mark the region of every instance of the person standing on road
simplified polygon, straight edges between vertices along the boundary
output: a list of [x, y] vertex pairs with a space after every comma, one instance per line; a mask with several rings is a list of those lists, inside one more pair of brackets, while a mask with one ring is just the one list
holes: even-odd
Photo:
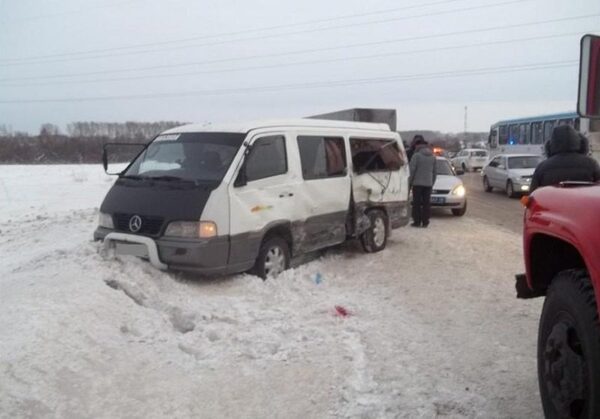
[[537, 166], [533, 175], [530, 190], [532, 192], [539, 187], [559, 184], [564, 181], [579, 181], [596, 182], [600, 181], [600, 167], [597, 161], [587, 155], [589, 148], [587, 138], [580, 134], [568, 125], [565, 125], [554, 128], [551, 138], [545, 145], [546, 154], [548, 158]]
[[417, 145], [419, 144], [426, 143], [423, 136], [418, 134], [413, 137], [410, 146], [407, 150], [407, 156], [409, 161], [411, 160], [416, 150]]
[[432, 188], [436, 179], [436, 158], [425, 140], [421, 138], [417, 141], [415, 151], [409, 164], [410, 172], [409, 184], [412, 189], [413, 201], [412, 214], [413, 222], [410, 226], [417, 227], [427, 227], [429, 224], [431, 209], [431, 198]]

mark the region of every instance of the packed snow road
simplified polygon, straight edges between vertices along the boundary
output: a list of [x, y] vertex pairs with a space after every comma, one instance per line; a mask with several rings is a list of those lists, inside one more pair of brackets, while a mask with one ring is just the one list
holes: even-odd
[[[96, 167], [0, 167], [6, 193], [19, 195], [19, 181], [41, 186], [36, 190], [32, 185], [20, 202], [2, 201], [0, 221], [0, 417], [137, 417], [301, 417], [542, 417], [535, 370], [535, 340], [541, 301], [522, 302], [515, 299], [513, 274], [523, 271], [519, 236], [513, 232], [489, 226], [468, 216], [434, 218], [429, 229], [404, 228], [394, 233], [385, 251], [365, 256], [353, 243], [330, 250], [268, 282], [249, 275], [204, 279], [158, 271], [136, 258], [105, 259], [90, 238], [96, 222], [96, 208], [109, 184]], [[61, 199], [54, 199], [52, 185], [61, 185]], [[28, 177], [15, 175], [15, 171], [28, 172]]]
[[467, 192], [468, 202], [469, 208], [467, 213], [472, 217], [482, 220], [488, 225], [508, 229], [518, 234], [522, 234], [524, 209], [519, 199], [507, 197], [506, 193], [502, 191], [496, 190], [492, 192], [485, 192], [482, 185], [482, 177], [480, 172], [470, 172], [461, 176]]

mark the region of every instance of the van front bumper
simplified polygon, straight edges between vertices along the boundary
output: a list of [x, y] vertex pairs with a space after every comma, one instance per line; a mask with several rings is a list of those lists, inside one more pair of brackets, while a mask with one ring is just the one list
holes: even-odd
[[229, 237], [219, 237], [208, 239], [166, 238], [154, 239], [150, 237], [119, 232], [104, 228], [98, 227], [94, 233], [94, 240], [102, 240], [105, 249], [114, 249], [117, 254], [133, 254], [131, 253], [118, 253], [122, 249], [127, 249], [126, 245], [145, 245], [147, 252], [140, 256], [148, 261], [158, 269], [167, 270], [189, 271], [204, 274], [223, 274], [232, 272], [233, 267], [227, 265], [229, 254]]

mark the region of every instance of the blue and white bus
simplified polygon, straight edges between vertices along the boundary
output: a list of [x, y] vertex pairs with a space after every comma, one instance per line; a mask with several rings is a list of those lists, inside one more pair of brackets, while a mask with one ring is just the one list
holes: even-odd
[[550, 139], [554, 127], [561, 125], [570, 125], [590, 139], [590, 150], [595, 158], [600, 160], [600, 121], [595, 121], [585, 118], [580, 118], [576, 112], [563, 113], [499, 121], [491, 126], [488, 141], [491, 156], [502, 153], [514, 154], [519, 153], [544, 154], [544, 143]]

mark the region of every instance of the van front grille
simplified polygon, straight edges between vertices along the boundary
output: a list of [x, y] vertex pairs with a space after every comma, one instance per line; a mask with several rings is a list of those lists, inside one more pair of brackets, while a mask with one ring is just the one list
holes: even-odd
[[131, 214], [115, 213], [113, 217], [115, 224], [115, 228], [120, 231], [151, 236], [156, 236], [160, 234], [164, 221], [163, 217], [148, 216], [138, 215], [141, 219], [141, 226], [139, 230], [135, 232], [130, 229], [130, 220], [136, 214]]

